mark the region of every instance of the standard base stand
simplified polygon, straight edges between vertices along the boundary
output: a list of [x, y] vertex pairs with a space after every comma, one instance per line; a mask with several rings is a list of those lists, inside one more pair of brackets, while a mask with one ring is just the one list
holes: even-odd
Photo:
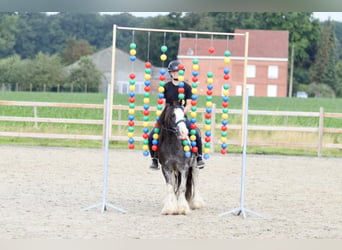
[[242, 208], [237, 208], [232, 210], [219, 214], [219, 216], [222, 216], [230, 214], [234, 214], [238, 216], [241, 214], [244, 219], [246, 218], [246, 212], [252, 214], [253, 214], [259, 217], [263, 218], [265, 217], [260, 214], [255, 212], [248, 209]]
[[96, 205], [89, 206], [85, 208], [81, 209], [81, 211], [84, 211], [99, 207], [102, 207], [101, 210], [102, 213], [107, 210], [107, 207], [110, 207], [118, 211], [123, 213], [127, 213], [128, 212], [123, 209], [118, 207], [117, 207], [112, 204], [108, 203], [102, 204], [104, 203], [100, 203], [98, 204], [94, 204]]

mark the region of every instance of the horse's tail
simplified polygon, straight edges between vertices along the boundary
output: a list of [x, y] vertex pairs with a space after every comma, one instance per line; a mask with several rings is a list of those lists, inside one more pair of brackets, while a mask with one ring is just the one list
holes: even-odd
[[190, 167], [188, 174], [186, 185], [186, 191], [185, 196], [188, 201], [192, 198], [193, 192], [193, 180], [192, 167]]

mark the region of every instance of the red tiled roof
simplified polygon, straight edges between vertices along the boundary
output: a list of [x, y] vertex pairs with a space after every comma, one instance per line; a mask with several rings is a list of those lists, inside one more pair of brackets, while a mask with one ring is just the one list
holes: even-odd
[[[181, 38], [178, 53], [181, 57], [183, 55], [211, 56], [224, 56], [224, 52], [228, 49], [231, 53], [231, 56], [244, 56], [245, 40], [245, 36], [235, 36], [234, 39], [228, 40], [226, 36], [221, 39], [187, 38]], [[289, 33], [288, 31], [258, 30], [243, 30], [237, 29], [234, 33], [242, 33], [249, 32], [249, 46], [248, 57], [284, 58], [288, 58], [288, 41]], [[211, 55], [208, 50], [212, 46], [216, 51]]]

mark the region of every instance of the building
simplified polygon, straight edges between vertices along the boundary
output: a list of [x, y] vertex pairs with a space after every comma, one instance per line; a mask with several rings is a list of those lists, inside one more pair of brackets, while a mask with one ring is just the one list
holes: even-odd
[[[215, 39], [193, 38], [180, 38], [178, 58], [185, 66], [186, 70], [185, 77], [186, 81], [191, 82], [192, 74], [192, 59], [198, 58], [200, 67], [198, 76], [200, 83], [198, 89], [198, 94], [206, 94], [206, 81], [208, 72], [214, 73], [214, 84], [213, 95], [221, 95], [222, 87], [224, 82], [223, 75], [223, 68], [228, 67], [230, 71], [230, 79], [228, 82], [230, 86], [230, 96], [241, 96], [242, 94], [244, 71], [245, 36], [234, 36], [234, 38]], [[289, 35], [288, 31], [258, 30], [238, 30], [234, 33], [244, 33], [249, 32], [248, 60], [247, 67], [247, 84], [250, 96], [269, 97], [287, 97], [288, 55], [288, 39]], [[231, 52], [231, 61], [228, 65], [224, 63], [224, 52], [228, 50]], [[211, 46], [215, 49], [214, 54], [207, 51]]]

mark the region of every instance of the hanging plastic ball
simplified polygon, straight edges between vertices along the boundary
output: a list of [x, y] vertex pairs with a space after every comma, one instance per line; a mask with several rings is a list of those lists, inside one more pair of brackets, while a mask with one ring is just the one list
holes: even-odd
[[156, 145], [152, 145], [152, 149], [153, 151], [157, 151], [158, 150], [158, 146]]
[[130, 45], [130, 49], [136, 49], [136, 44], [135, 43], [131, 43]]
[[132, 56], [134, 55], [130, 56], [130, 61], [134, 62], [136, 60], [136, 56]]
[[231, 52], [229, 51], [225, 51], [224, 53], [224, 57], [225, 56], [227, 57], [231, 55]]
[[161, 50], [164, 54], [166, 52], [168, 48], [166, 47], [168, 46], [165, 45], [161, 46]]
[[198, 64], [194, 64], [192, 67], [192, 69], [198, 71], [199, 69], [199, 65]]
[[163, 61], [167, 60], [167, 56], [164, 54], [163, 53], [160, 57], [161, 61]]
[[212, 78], [213, 77], [213, 73], [212, 72], [208, 72], [207, 75], [208, 78]]
[[230, 63], [230, 58], [225, 58], [224, 61], [227, 65], [228, 64]]
[[224, 72], [223, 70], [224, 74], [229, 74], [230, 72], [229, 68], [224, 68]]
[[207, 153], [203, 155], [203, 158], [206, 160], [210, 158], [209, 154]]
[[134, 149], [134, 144], [129, 144], [129, 149]]
[[210, 54], [213, 54], [215, 51], [216, 50], [212, 47], [211, 46], [208, 50]]
[[196, 58], [194, 59], [193, 59], [192, 63], [194, 64], [198, 64], [199, 62], [200, 61]]
[[166, 70], [164, 69], [160, 69], [160, 73], [161, 75], [165, 75], [166, 74]]
[[208, 78], [207, 81], [207, 83], [211, 83], [209, 84], [213, 83], [213, 78]]
[[136, 54], [136, 50], [135, 49], [131, 49], [130, 51], [130, 55], [135, 56]]
[[231, 87], [227, 84], [224, 84], [223, 87], [225, 90], [229, 89]]
[[181, 93], [181, 94], [178, 95], [179, 100], [180, 99], [184, 99], [185, 95]]
[[133, 73], [132, 72], [129, 76], [130, 79], [135, 79], [135, 74]]
[[148, 152], [147, 150], [143, 152], [143, 156], [149, 156], [149, 150]]
[[150, 62], [146, 62], [145, 65], [146, 68], [151, 68], [151, 66], [152, 66]]
[[188, 151], [184, 153], [185, 157], [188, 158], [191, 156], [191, 152]]

